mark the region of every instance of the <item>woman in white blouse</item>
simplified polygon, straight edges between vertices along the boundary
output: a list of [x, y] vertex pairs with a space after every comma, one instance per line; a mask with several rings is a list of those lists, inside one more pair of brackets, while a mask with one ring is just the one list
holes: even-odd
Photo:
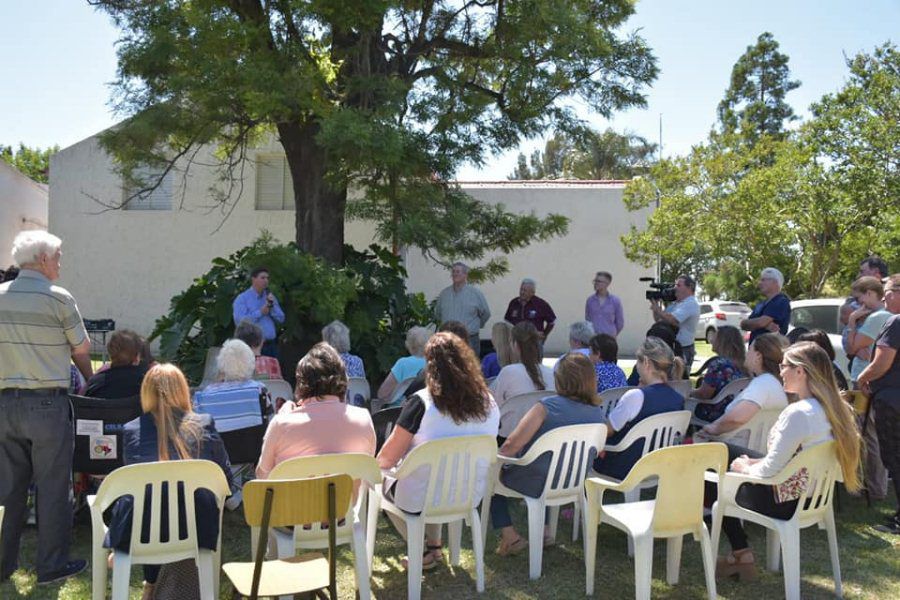
[[[731, 471], [765, 478], [777, 475], [798, 451], [832, 440], [836, 440], [836, 455], [842, 469], [845, 486], [850, 492], [859, 489], [861, 484], [859, 475], [860, 439], [850, 407], [840, 397], [829, 358], [822, 348], [812, 342], [801, 342], [787, 349], [780, 367], [785, 391], [800, 399], [791, 403], [783, 410], [769, 436], [767, 455], [755, 458], [745, 454], [734, 459], [730, 467]], [[798, 474], [776, 487], [754, 484], [744, 484], [739, 488], [736, 498], [738, 504], [756, 512], [780, 519], [789, 520], [796, 510], [799, 498], [808, 482]], [[733, 551], [717, 563], [717, 577], [737, 575], [743, 580], [752, 580], [756, 574], [754, 557], [748, 543], [746, 534], [739, 519], [727, 517], [723, 520], [723, 528]]]
[[[553, 370], [542, 364], [541, 357], [540, 338], [534, 325], [527, 321], [522, 321], [512, 328], [512, 355], [513, 363], [503, 367], [490, 387], [498, 407], [501, 408], [515, 396], [532, 391], [548, 391], [548, 396], [552, 396], [555, 389]], [[501, 421], [499, 436], [504, 439], [509, 436], [519, 423], [519, 419], [513, 419], [508, 416]], [[520, 411], [504, 411], [511, 415], [523, 415], [534, 405], [534, 401]]]

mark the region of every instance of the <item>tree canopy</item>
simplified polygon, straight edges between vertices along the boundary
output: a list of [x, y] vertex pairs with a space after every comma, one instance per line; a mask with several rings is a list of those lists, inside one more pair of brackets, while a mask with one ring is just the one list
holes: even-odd
[[[254, 142], [263, 135], [274, 134], [284, 149], [295, 192], [297, 246], [333, 262], [341, 262], [344, 218], [375, 218], [381, 239], [439, 256], [478, 259], [494, 249], [507, 251], [565, 231], [565, 218], [516, 215], [477, 202], [449, 183], [462, 163], [482, 164], [487, 157], [551, 128], [564, 132], [581, 125], [568, 100], [575, 100], [601, 115], [645, 103], [644, 89], [657, 75], [655, 59], [641, 36], [623, 30], [635, 7], [631, 0], [583, 0], [561, 3], [550, 0], [428, 0], [412, 3], [387, 0], [203, 0], [195, 2], [89, 0], [110, 15], [123, 32], [118, 47], [119, 67], [115, 96], [117, 108], [129, 118], [104, 136], [105, 147], [115, 155], [127, 181], [141, 164], [164, 170], [189, 164], [201, 145], [216, 144], [226, 182], [242, 171]], [[227, 183], [219, 200], [226, 206], [237, 199]], [[503, 269], [502, 258], [488, 264], [496, 272]], [[347, 199], [350, 187], [362, 192]]]
[[37, 182], [46, 184], [49, 180], [49, 162], [52, 155], [59, 151], [59, 146], [54, 146], [44, 149], [27, 147], [21, 142], [17, 149], [0, 144], [0, 159], [11, 165], [28, 177]]

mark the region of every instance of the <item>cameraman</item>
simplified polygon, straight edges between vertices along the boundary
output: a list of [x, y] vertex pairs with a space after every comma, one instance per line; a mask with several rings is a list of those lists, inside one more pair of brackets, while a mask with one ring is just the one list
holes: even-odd
[[655, 322], [665, 322], [678, 328], [676, 340], [681, 346], [683, 350], [682, 358], [684, 359], [686, 372], [690, 374], [695, 353], [694, 339], [700, 313], [700, 307], [695, 297], [696, 282], [690, 276], [682, 275], [677, 278], [674, 287], [675, 302], [670, 303], [664, 310], [661, 302], [657, 300], [649, 301]]
[[263, 330], [264, 342], [261, 355], [278, 358], [277, 347], [277, 336], [276, 323], [283, 324], [285, 320], [285, 315], [276, 298], [268, 289], [269, 281], [269, 270], [264, 267], [257, 267], [251, 271], [251, 286], [235, 298], [233, 305], [233, 317], [235, 325], [239, 325], [244, 319], [259, 326]]

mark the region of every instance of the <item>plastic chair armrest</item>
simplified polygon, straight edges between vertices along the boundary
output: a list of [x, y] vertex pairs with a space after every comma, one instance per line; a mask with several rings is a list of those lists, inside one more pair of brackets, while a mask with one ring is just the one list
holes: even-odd
[[497, 454], [497, 462], [503, 465], [513, 465], [522, 466], [530, 463], [525, 463], [523, 457], [515, 458], [517, 457], [509, 457]]

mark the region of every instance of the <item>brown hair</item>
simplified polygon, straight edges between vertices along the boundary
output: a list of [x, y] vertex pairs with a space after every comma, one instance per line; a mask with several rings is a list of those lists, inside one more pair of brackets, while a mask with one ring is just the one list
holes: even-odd
[[140, 337], [137, 333], [128, 329], [121, 329], [113, 332], [107, 344], [107, 350], [110, 358], [110, 362], [113, 367], [132, 365], [141, 354], [142, 344]]
[[589, 405], [599, 405], [599, 397], [596, 392], [597, 388], [596, 372], [593, 363], [583, 354], [575, 352], [569, 352], [557, 362], [554, 372], [554, 376], [556, 391], [561, 396]]
[[726, 325], [718, 328], [715, 335], [713, 346], [714, 351], [718, 355], [728, 359], [741, 370], [745, 369], [744, 365], [746, 358], [746, 349], [744, 345], [743, 336], [741, 332], [735, 327]]
[[788, 341], [784, 336], [774, 333], [766, 333], [757, 337], [751, 344], [756, 352], [760, 354], [762, 361], [762, 368], [763, 372], [768, 373], [774, 376], [781, 382], [780, 365], [783, 357], [784, 351], [788, 346]]
[[442, 323], [438, 329], [438, 332], [449, 332], [457, 335], [464, 341], [468, 341], [468, 331], [465, 325], [459, 321], [453, 320], [449, 320]]
[[642, 360], [646, 360], [652, 369], [663, 376], [669, 381], [681, 379], [684, 372], [685, 366], [684, 360], [679, 357], [675, 357], [673, 351], [666, 342], [656, 337], [650, 336], [646, 338], [638, 349], [636, 354], [638, 361]]
[[326, 342], [319, 342], [311, 348], [307, 354], [299, 360], [296, 370], [296, 388], [295, 395], [297, 399], [302, 399], [332, 395], [343, 399], [347, 393], [348, 381], [345, 366], [340, 356], [334, 348]]
[[815, 343], [821, 347], [826, 353], [831, 361], [835, 361], [835, 351], [826, 331], [820, 329], [814, 329], [814, 330], [806, 332], [799, 336], [798, 341], [801, 342], [810, 342]]
[[873, 291], [878, 295], [879, 299], [884, 296], [884, 287], [882, 283], [878, 278], [871, 276], [863, 276], [854, 281], [851, 287], [852, 292], [862, 294]]
[[813, 342], [801, 342], [785, 350], [783, 361], [789, 365], [801, 367], [807, 375], [807, 386], [812, 396], [819, 402], [827, 416], [836, 444], [836, 452], [843, 474], [844, 486], [851, 492], [860, 489], [862, 483], [860, 473], [861, 438], [852, 409], [841, 397], [834, 374], [833, 364], [823, 349]]
[[456, 424], [477, 420], [485, 421], [488, 417], [490, 397], [480, 370], [480, 366], [473, 351], [466, 341], [449, 332], [440, 332], [432, 336], [425, 348], [426, 368], [426, 385], [435, 405], [442, 414], [449, 415]]
[[[174, 447], [179, 459], [188, 459], [200, 454], [201, 432], [197, 422], [186, 417], [193, 413], [188, 384], [182, 372], [174, 364], [162, 363], [151, 367], [143, 379], [140, 393], [142, 410], [152, 415], [157, 428], [157, 444], [159, 461], [170, 460], [169, 447]], [[196, 449], [193, 453], [190, 449], [191, 445]]]
[[545, 390], [546, 386], [541, 371], [541, 353], [538, 333], [534, 325], [527, 321], [521, 321], [513, 327], [512, 334], [513, 341], [518, 351], [519, 361], [525, 368], [528, 375], [537, 390]]
[[603, 362], [609, 362], [613, 363], [617, 362], [618, 346], [616, 339], [612, 336], [604, 333], [600, 333], [591, 338], [589, 346], [592, 353], [597, 354]]

